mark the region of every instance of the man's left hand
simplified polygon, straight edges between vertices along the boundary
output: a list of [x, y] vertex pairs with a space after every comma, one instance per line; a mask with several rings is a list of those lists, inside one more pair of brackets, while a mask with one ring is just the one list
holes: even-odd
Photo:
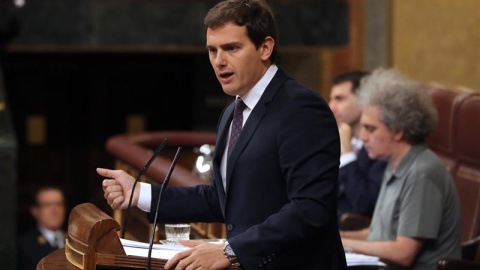
[[353, 147], [352, 146], [351, 141], [353, 134], [352, 127], [349, 125], [345, 123], [338, 123], [341, 146], [341, 154], [345, 154], [353, 151]]
[[220, 244], [216, 244], [206, 243], [202, 241], [182, 240], [178, 240], [178, 243], [184, 246], [190, 247], [191, 249], [178, 253], [167, 262], [164, 267], [166, 269], [170, 269], [176, 265], [176, 270], [187, 269], [185, 270], [196, 269], [225, 269], [231, 266], [231, 262], [223, 254], [224, 245]]

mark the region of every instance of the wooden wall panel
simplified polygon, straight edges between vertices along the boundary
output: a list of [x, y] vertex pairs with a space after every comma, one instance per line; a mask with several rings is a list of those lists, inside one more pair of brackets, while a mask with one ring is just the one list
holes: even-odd
[[392, 0], [392, 39], [391, 58], [393, 66], [410, 76], [423, 82], [436, 81], [449, 86], [462, 85], [480, 91], [480, 26], [480, 1], [474, 0], [451, 1], [447, 0]]

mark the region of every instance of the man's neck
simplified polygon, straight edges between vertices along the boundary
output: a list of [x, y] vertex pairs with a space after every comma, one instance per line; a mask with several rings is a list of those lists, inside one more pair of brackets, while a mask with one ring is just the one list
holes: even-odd
[[263, 74], [259, 81], [244, 95], [240, 96], [243, 100], [249, 109], [253, 110], [253, 109], [262, 95], [268, 85], [273, 78], [275, 74], [278, 69], [278, 67], [271, 65]]
[[407, 154], [413, 145], [403, 141], [399, 143], [394, 152], [389, 162], [393, 171], [395, 172], [397, 169], [400, 163]]
[[268, 64], [267, 62], [262, 63], [264, 64], [262, 70], [262, 71], [256, 81], [254, 85], [247, 91], [237, 96], [243, 99], [245, 99], [253, 88], [258, 84], [265, 75], [268, 70], [272, 65], [268, 60]]
[[48, 232], [57, 233], [55, 232], [62, 231], [59, 228], [55, 229], [48, 228], [44, 226], [43, 226], [40, 224], [38, 224], [38, 226], [39, 230], [43, 232], [43, 231]]

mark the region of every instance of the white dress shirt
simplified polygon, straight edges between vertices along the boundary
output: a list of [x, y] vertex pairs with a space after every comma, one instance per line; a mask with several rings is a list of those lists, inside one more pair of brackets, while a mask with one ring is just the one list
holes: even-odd
[[341, 168], [352, 162], [356, 161], [357, 157], [357, 156], [359, 152], [363, 146], [364, 142], [361, 140], [354, 137], [352, 137], [351, 142], [353, 150], [352, 152], [344, 153], [346, 154], [341, 154], [340, 159], [340, 164], [339, 168]]
[[[254, 108], [260, 99], [269, 83], [270, 83], [279, 68], [275, 65], [271, 65], [267, 70], [263, 76], [256, 84], [245, 96], [241, 97], [246, 106], [243, 112], [243, 122], [242, 127], [244, 126], [251, 112]], [[137, 207], [146, 212], [150, 212], [151, 204], [151, 185], [147, 183], [140, 183], [139, 201]], [[222, 179], [223, 187], [226, 191], [226, 178], [227, 158], [228, 144], [229, 146], [230, 136], [228, 135], [226, 144], [220, 167], [220, 172]], [[230, 125], [228, 133], [230, 135], [231, 127], [231, 123]]]
[[52, 247], [61, 248], [65, 247], [64, 246], [64, 235], [62, 231], [61, 230], [53, 231], [46, 228], [40, 225], [37, 226], [39, 230], [49, 243]]

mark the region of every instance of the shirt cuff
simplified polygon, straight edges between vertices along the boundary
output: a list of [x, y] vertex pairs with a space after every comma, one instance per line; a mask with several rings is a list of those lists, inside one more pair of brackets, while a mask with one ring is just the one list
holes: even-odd
[[340, 164], [339, 168], [341, 168], [352, 162], [356, 161], [357, 158], [354, 152], [347, 152], [349, 153], [342, 154], [340, 157]]
[[152, 195], [151, 190], [151, 184], [141, 182], [140, 184], [140, 188], [138, 204], [137, 207], [142, 210], [146, 212], [150, 212], [151, 208], [151, 200]]

